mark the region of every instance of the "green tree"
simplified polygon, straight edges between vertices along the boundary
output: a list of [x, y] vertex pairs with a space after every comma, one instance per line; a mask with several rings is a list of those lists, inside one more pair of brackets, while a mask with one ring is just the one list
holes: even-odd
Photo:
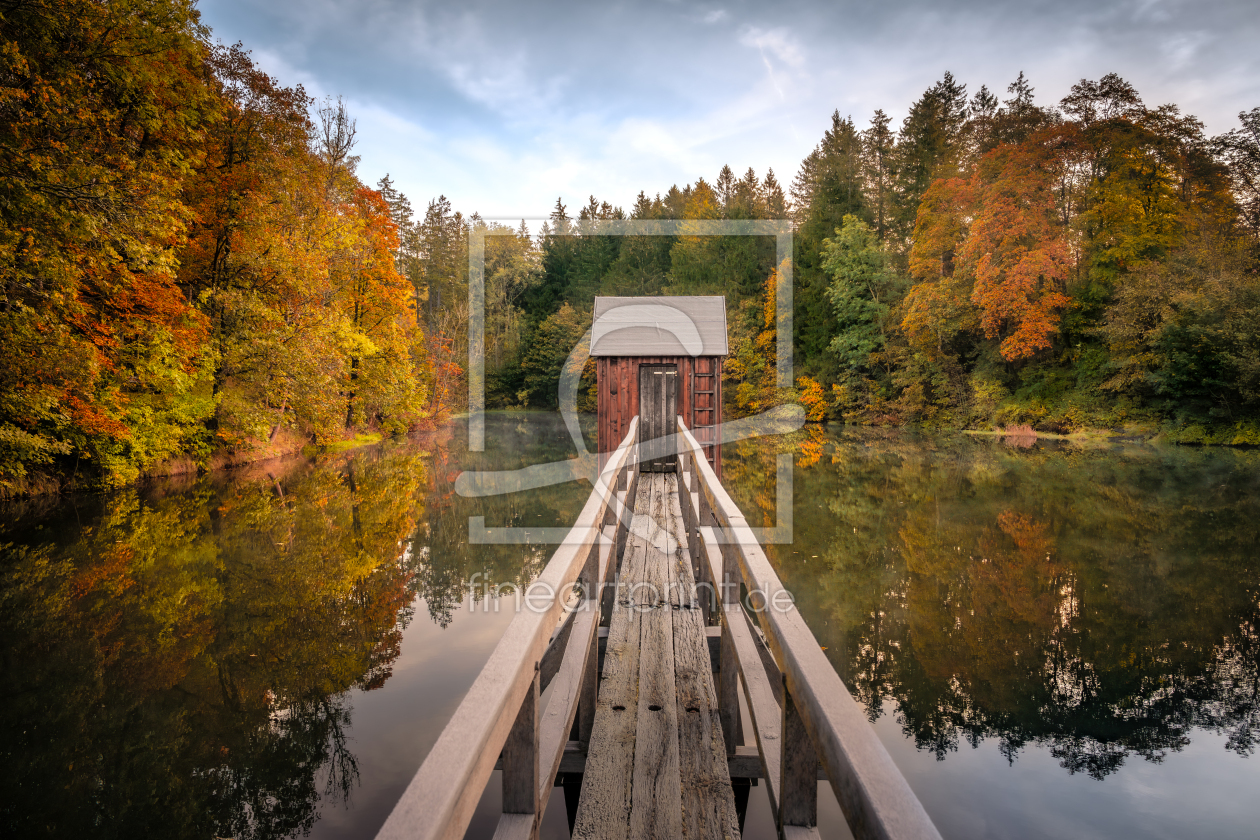
[[832, 238], [824, 240], [822, 267], [833, 280], [826, 293], [834, 309], [838, 329], [828, 349], [839, 361], [842, 373], [851, 376], [861, 375], [872, 367], [872, 355], [882, 350], [886, 342], [886, 321], [890, 312], [890, 303], [898, 299], [901, 283], [875, 230], [854, 216], [848, 215]]
[[553, 407], [558, 407], [558, 386], [560, 374], [568, 357], [590, 326], [590, 316], [565, 303], [557, 311], [542, 322], [534, 332], [521, 364], [524, 375], [523, 381], [528, 394], [529, 405]]
[[836, 334], [837, 324], [826, 297], [829, 281], [821, 265], [823, 241], [841, 227], [845, 216], [852, 215], [868, 222], [871, 218], [864, 191], [864, 151], [863, 142], [852, 121], [833, 112], [831, 125], [819, 143], [803, 161], [791, 189], [795, 225], [793, 274], [794, 290], [794, 323], [796, 347], [803, 353], [806, 370], [815, 370], [825, 355], [832, 336]]
[[1260, 240], [1260, 107], [1239, 113], [1241, 126], [1213, 140], [1214, 152], [1227, 164], [1244, 225], [1255, 239]]
[[914, 226], [920, 202], [934, 180], [954, 176], [966, 162], [968, 148], [966, 84], [958, 83], [948, 71], [942, 79], [930, 88], [911, 106], [899, 132], [893, 164], [894, 180], [893, 201], [895, 229], [901, 237], [908, 238]]

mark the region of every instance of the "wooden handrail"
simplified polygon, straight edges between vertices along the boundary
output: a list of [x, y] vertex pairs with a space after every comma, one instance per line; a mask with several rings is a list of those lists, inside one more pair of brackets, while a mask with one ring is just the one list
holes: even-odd
[[[699, 508], [713, 519], [706, 523], [696, 510], [690, 517], [697, 531], [710, 525], [715, 527], [696, 541], [705, 558], [708, 579], [720, 583], [730, 571], [707, 547], [711, 538], [722, 544], [722, 555], [734, 559], [746, 588], [766, 607], [755, 613], [784, 681], [780, 728], [790, 729], [802, 722], [855, 837], [859, 840], [940, 840], [940, 834], [875, 733], [862, 710], [828, 660], [765, 555], [745, 519], [715, 475], [696, 439], [678, 416], [677, 429], [683, 440], [679, 462], [689, 490], [698, 495]], [[796, 835], [795, 826], [809, 824], [808, 819], [797, 821], [783, 811], [799, 810], [798, 803], [782, 801], [792, 773], [797, 781], [804, 778], [802, 758], [789, 742], [790, 734], [782, 731], [772, 742], [780, 752], [771, 763], [782, 776], [772, 786], [782, 836]], [[747, 677], [754, 673], [766, 674], [765, 665], [751, 653], [743, 638], [737, 648], [739, 670]], [[728, 593], [718, 592], [718, 601], [728, 605], [724, 611], [733, 618], [732, 607]], [[728, 619], [729, 632], [749, 631]], [[757, 704], [763, 708], [766, 702], [762, 691]]]
[[[564, 543], [557, 549], [540, 575], [525, 590], [524, 603], [534, 605], [519, 611], [380, 830], [377, 840], [456, 840], [463, 837], [500, 754], [524, 757], [530, 767], [511, 791], [505, 777], [505, 801], [510, 792], [524, 803], [525, 813], [505, 814], [501, 826], [509, 834], [534, 835], [564, 746], [582, 674], [589, 674], [596, 620], [585, 619], [571, 634], [558, 679], [567, 679], [563, 710], [549, 705], [545, 712], [537, 708], [542, 656], [565, 608], [565, 597], [585, 569], [588, 583], [598, 584], [586, 609], [598, 610], [598, 595], [613, 550], [602, 529], [611, 507], [622, 520], [617, 490], [624, 471], [635, 462], [638, 417], [631, 420], [627, 435], [603, 469], [588, 500]], [[572, 647], [575, 637], [584, 635], [585, 650]], [[540, 727], [547, 741], [557, 742], [553, 730], [561, 733], [557, 743], [540, 743]], [[591, 575], [589, 562], [598, 569]]]

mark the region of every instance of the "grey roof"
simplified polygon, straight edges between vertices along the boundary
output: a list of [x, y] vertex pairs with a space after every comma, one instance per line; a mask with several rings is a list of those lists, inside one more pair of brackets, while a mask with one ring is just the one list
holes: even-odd
[[666, 296], [662, 297], [596, 297], [594, 301], [591, 346], [591, 356], [724, 356], [728, 354], [725, 300], [724, 296]]

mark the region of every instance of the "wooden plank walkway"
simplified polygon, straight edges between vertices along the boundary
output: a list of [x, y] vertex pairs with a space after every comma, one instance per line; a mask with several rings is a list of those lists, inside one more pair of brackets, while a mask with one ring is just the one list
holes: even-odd
[[[737, 800], [745, 803], [750, 780], [763, 778], [780, 840], [817, 839], [817, 781], [826, 778], [857, 840], [940, 840], [939, 833], [806, 625], [749, 526], [680, 417], [676, 473], [643, 473], [636, 416], [615, 453], [607, 460], [578, 519], [524, 597], [530, 608], [518, 613], [377, 835], [377, 840], [461, 840], [494, 769], [501, 768], [503, 809], [494, 840], [536, 840], [554, 782], [563, 783], [575, 838], [738, 838]], [[734, 597], [741, 581], [764, 605], [748, 615]], [[749, 709], [754, 745], [745, 741], [738, 703], [741, 687]], [[697, 563], [707, 598], [697, 599], [691, 564]], [[705, 627], [711, 605], [721, 617], [721, 628]], [[599, 651], [606, 634], [606, 658], [600, 676]], [[610, 628], [596, 629], [601, 615], [610, 616]], [[616, 588], [604, 585], [616, 569]]]
[[573, 838], [600, 838], [738, 838], [739, 830], [703, 617], [696, 594], [678, 494], [678, 475], [654, 473], [640, 476], [630, 531], [623, 554]]

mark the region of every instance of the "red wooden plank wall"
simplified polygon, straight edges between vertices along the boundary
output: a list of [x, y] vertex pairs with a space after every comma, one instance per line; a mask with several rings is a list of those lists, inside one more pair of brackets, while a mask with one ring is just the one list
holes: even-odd
[[[678, 407], [689, 429], [722, 423], [721, 357], [648, 357], [597, 357], [597, 373], [598, 449], [601, 454], [601, 464], [614, 452], [626, 434], [630, 421], [639, 411], [638, 388], [639, 365], [648, 364], [677, 364], [679, 375]], [[700, 378], [701, 390], [713, 390], [714, 394], [697, 394], [693, 405], [692, 392], [697, 389], [692, 376], [697, 372], [715, 374], [712, 378]], [[711, 446], [709, 460], [717, 475], [721, 476], [720, 446]], [[695, 432], [698, 441], [703, 444], [716, 440], [717, 429], [707, 431], [702, 429]], [[702, 410], [713, 407], [712, 412]]]

